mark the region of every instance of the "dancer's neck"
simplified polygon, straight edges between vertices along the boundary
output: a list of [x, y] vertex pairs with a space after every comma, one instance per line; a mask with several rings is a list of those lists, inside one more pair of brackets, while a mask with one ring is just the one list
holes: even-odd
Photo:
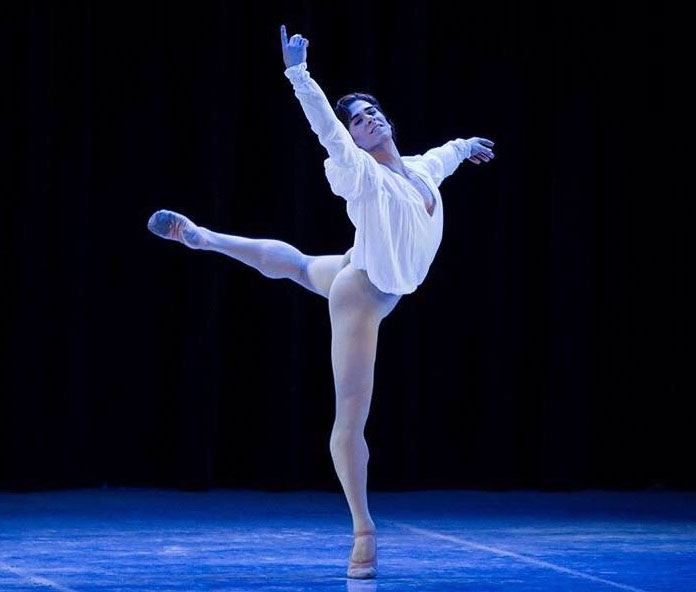
[[401, 174], [405, 174], [405, 169], [398, 151], [393, 139], [390, 138], [372, 149], [369, 153], [377, 162], [386, 166], [395, 172]]

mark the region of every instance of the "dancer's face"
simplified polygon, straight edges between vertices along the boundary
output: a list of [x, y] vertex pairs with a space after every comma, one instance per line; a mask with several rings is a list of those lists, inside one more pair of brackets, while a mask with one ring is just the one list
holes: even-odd
[[352, 102], [348, 107], [350, 112], [351, 118], [349, 125], [349, 131], [355, 142], [360, 148], [369, 151], [388, 140], [391, 139], [391, 127], [388, 123], [385, 116], [373, 105], [361, 99]]

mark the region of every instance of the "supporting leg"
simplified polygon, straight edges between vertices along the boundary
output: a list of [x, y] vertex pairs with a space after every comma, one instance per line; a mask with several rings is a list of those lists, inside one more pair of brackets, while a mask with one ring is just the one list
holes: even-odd
[[[368, 508], [367, 495], [367, 470], [369, 451], [364, 435], [372, 394], [379, 325], [381, 321], [396, 305], [401, 296], [382, 293], [371, 284], [364, 271], [356, 270], [350, 264], [337, 274], [331, 287], [329, 299], [332, 333], [331, 351], [336, 395], [336, 415], [330, 441], [330, 449], [336, 472], [345, 494], [352, 516], [354, 533], [376, 529]], [[363, 561], [375, 556], [376, 544], [374, 537], [355, 538], [352, 560]]]

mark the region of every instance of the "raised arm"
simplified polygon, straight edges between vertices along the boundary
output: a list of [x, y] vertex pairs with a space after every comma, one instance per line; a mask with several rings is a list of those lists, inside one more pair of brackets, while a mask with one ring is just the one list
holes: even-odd
[[361, 156], [358, 148], [347, 129], [336, 116], [331, 106], [321, 88], [310, 76], [307, 70], [306, 51], [309, 41], [296, 33], [288, 40], [285, 25], [281, 25], [280, 31], [283, 56], [286, 68], [284, 74], [291, 81], [294, 91], [309, 122], [311, 128], [336, 164], [343, 167], [352, 167], [357, 165]]

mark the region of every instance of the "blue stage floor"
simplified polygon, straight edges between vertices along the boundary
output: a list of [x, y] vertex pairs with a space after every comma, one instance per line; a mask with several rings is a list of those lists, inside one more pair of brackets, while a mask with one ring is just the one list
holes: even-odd
[[317, 492], [272, 493], [243, 490], [216, 490], [200, 493], [147, 489], [104, 489], [20, 494], [0, 493], [0, 591], [28, 590], [89, 591], [313, 591], [476, 591], [597, 591], [696, 592], [696, 493], [654, 491], [634, 493], [589, 491], [572, 493], [437, 491], [398, 493], [369, 492], [369, 502], [378, 531], [378, 578], [367, 582], [345, 578], [352, 537], [348, 509], [342, 494]]

